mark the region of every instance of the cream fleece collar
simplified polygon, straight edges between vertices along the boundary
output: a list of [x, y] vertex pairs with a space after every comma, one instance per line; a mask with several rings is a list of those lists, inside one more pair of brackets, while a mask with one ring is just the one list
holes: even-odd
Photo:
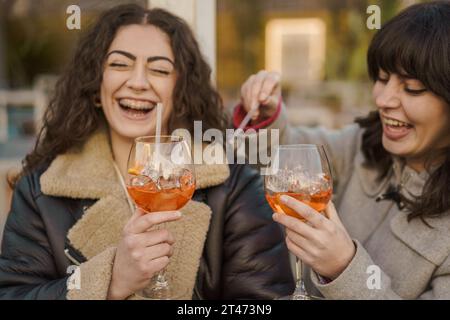
[[[107, 133], [103, 130], [99, 130], [88, 140], [81, 150], [72, 150], [62, 155], [57, 156], [46, 171], [41, 177], [41, 188], [44, 194], [56, 196], [84, 199], [99, 199], [113, 193], [120, 193], [120, 185], [114, 169], [112, 152], [108, 140]], [[229, 167], [225, 164], [214, 164], [212, 165], [196, 165], [195, 169], [196, 179], [196, 189], [202, 189], [221, 184], [229, 177]]]

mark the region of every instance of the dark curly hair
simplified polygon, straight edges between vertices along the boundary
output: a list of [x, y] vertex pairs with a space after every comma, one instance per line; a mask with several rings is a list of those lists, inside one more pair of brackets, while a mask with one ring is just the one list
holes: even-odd
[[105, 59], [110, 45], [121, 27], [134, 24], [153, 25], [161, 30], [169, 36], [172, 50], [175, 55], [175, 67], [178, 76], [173, 95], [174, 102], [169, 121], [169, 133], [181, 126], [192, 132], [194, 120], [202, 120], [202, 130], [213, 128], [225, 131], [227, 119], [220, 96], [211, 84], [211, 69], [203, 57], [193, 33], [185, 21], [162, 9], [146, 9], [137, 5], [131, 4], [115, 7], [102, 14], [97, 21], [81, 39], [67, 68], [57, 82], [54, 95], [44, 115], [43, 126], [38, 135], [34, 150], [23, 159], [22, 175], [54, 159], [57, 155], [65, 153], [69, 148], [80, 147], [105, 120], [102, 108], [95, 108], [95, 100], [99, 95]]
[[[427, 89], [443, 99], [450, 109], [450, 1], [434, 1], [409, 7], [384, 25], [374, 37], [369, 48], [367, 58], [369, 74], [373, 81], [377, 81], [380, 69], [388, 73], [405, 74], [422, 82]], [[401, 195], [401, 199], [409, 212], [408, 219], [419, 217], [425, 222], [424, 217], [438, 216], [450, 210], [450, 148], [446, 148], [429, 155], [426, 166], [429, 171], [432, 157], [436, 157], [436, 153], [443, 157], [444, 161], [437, 169], [432, 171], [421, 195], [412, 201]], [[367, 165], [378, 170], [380, 180], [389, 174], [392, 163], [392, 156], [382, 146], [382, 125], [378, 111], [373, 111], [367, 117], [356, 119], [357, 123], [364, 129], [362, 148]]]

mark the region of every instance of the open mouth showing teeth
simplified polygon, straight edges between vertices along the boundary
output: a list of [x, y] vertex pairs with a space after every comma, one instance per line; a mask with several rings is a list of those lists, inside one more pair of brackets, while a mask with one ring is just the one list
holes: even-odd
[[411, 124], [397, 120], [383, 117], [383, 121], [385, 125], [396, 128], [412, 128], [413, 126]]
[[118, 102], [121, 108], [128, 112], [130, 112], [136, 114], [146, 114], [150, 112], [155, 108], [156, 104], [154, 102], [139, 100], [129, 99], [123, 98], [125, 99], [119, 99]]

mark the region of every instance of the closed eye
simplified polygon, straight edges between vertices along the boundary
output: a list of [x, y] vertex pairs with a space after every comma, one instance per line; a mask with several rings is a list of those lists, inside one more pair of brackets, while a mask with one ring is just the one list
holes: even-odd
[[377, 77], [377, 81], [379, 81], [383, 83], [387, 83], [389, 81], [389, 77], [384, 78], [379, 76]]
[[169, 75], [170, 73], [170, 72], [165, 70], [157, 69], [151, 68], [153, 69], [149, 69], [151, 72], [162, 75]]
[[412, 95], [419, 95], [429, 90], [426, 89], [423, 89], [415, 90], [407, 88], [405, 88], [404, 91]]
[[114, 67], [127, 67], [127, 66], [126, 64], [116, 63], [110, 63], [109, 66]]

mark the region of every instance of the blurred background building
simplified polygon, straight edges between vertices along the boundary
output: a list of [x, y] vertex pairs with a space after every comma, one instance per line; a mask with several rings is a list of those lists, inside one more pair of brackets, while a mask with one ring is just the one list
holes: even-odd
[[[185, 18], [190, 24], [199, 39], [203, 51], [214, 71], [213, 77], [228, 109], [239, 103], [240, 85], [252, 74], [262, 69], [279, 71], [282, 75], [283, 94], [292, 123], [298, 125], [322, 125], [332, 128], [338, 128], [352, 121], [355, 116], [365, 114], [371, 107], [371, 84], [367, 76], [365, 57], [368, 45], [376, 30], [370, 30], [366, 27], [367, 7], [373, 4], [380, 6], [382, 23], [389, 19], [404, 7], [421, 1], [410, 0], [172, 0], [0, 0], [0, 240], [3, 223], [9, 210], [11, 192], [6, 181], [6, 176], [20, 169], [21, 160], [33, 147], [41, 116], [51, 96], [56, 79], [63, 69], [80, 35], [101, 12], [118, 4], [135, 3], [151, 7], [158, 6], [163, 7]], [[81, 30], [68, 30], [66, 26], [67, 8], [74, 4], [81, 8]]]

